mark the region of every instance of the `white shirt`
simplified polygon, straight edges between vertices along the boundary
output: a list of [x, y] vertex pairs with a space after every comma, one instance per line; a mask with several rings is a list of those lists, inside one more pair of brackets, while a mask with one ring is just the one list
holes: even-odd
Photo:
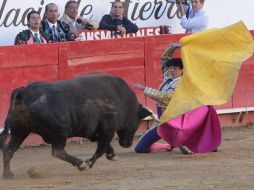
[[31, 32], [34, 37], [35, 37], [35, 34], [37, 34], [39, 39], [41, 39], [39, 31], [37, 32], [35, 32], [30, 29]]
[[181, 21], [180, 23], [183, 28], [186, 29], [186, 33], [193, 33], [198, 32], [204, 30], [208, 27], [209, 18], [208, 16], [203, 9], [201, 9], [195, 13], [194, 13], [192, 9], [191, 9], [189, 14], [189, 18], [187, 20], [186, 15], [185, 15], [181, 17]]
[[[50, 28], [52, 29], [53, 34], [53, 38], [56, 38], [54, 37], [55, 35], [57, 39], [59, 36], [59, 34], [57, 28], [57, 22], [54, 24], [50, 22], [47, 20], [48, 23]], [[54, 25], [54, 30], [53, 28]]]
[[176, 90], [174, 89], [176, 89], [178, 85], [181, 80], [182, 77], [178, 77], [178, 78], [171, 79], [173, 80], [165, 84], [166, 81], [164, 81], [164, 82], [160, 87], [160, 91], [171, 92]]
[[[64, 13], [62, 17], [59, 19], [64, 22], [70, 26], [71, 31], [76, 32], [79, 30], [83, 30], [86, 29], [84, 24], [80, 23], [82, 24], [78, 23], [72, 19], [65, 13]], [[82, 20], [84, 19], [82, 17], [78, 17]]]
[[54, 24], [50, 22], [47, 20], [48, 23], [50, 28], [53, 28], [54, 25], [56, 29], [57, 27], [57, 22]]

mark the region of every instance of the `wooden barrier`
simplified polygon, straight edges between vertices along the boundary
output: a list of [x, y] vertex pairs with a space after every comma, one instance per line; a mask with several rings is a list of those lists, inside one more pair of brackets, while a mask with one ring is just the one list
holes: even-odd
[[[161, 83], [161, 67], [159, 58], [169, 43], [178, 42], [183, 35], [159, 35], [161, 36], [130, 38], [126, 38], [106, 40], [75, 42], [68, 42], [51, 44], [33, 45], [27, 45], [0, 47], [0, 115], [0, 128], [3, 128], [5, 119], [9, 106], [10, 93], [14, 88], [22, 86], [35, 81], [52, 81], [65, 79], [74, 77], [91, 72], [104, 72], [117, 75], [125, 79], [130, 86], [135, 82], [141, 83], [155, 88]], [[242, 65], [237, 84], [233, 95], [230, 101], [223, 105], [217, 107], [217, 109], [229, 109], [243, 107], [254, 107], [254, 55]], [[146, 98], [140, 90], [133, 89], [136, 93], [140, 102], [150, 107], [155, 111], [155, 103], [151, 100]], [[245, 118], [245, 122], [254, 122], [253, 112], [249, 112]], [[228, 119], [223, 120], [221, 115], [222, 125], [229, 125]]]

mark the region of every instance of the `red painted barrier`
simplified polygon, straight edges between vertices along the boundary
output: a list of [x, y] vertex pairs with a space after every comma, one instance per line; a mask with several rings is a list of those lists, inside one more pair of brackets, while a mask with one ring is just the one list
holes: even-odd
[[58, 79], [58, 44], [50, 44], [48, 45], [24, 45], [20, 46], [0, 47], [0, 104], [0, 128], [3, 128], [4, 121], [8, 110], [9, 106], [10, 93], [14, 88], [22, 86], [34, 81], [53, 81]]
[[[103, 72], [115, 74], [125, 79], [130, 86], [135, 82], [141, 83], [151, 87], [157, 87], [161, 82], [161, 67], [159, 58], [169, 43], [178, 42], [183, 35], [159, 35], [161, 36], [130, 38], [126, 38], [107, 40], [76, 42], [69, 42], [52, 44], [34, 45], [25, 45], [5, 47], [0, 47], [0, 124], [0, 128], [3, 128], [5, 119], [9, 105], [10, 94], [13, 89], [35, 81], [52, 81], [70, 78], [91, 72]], [[254, 55], [242, 65], [237, 84], [233, 96], [229, 102], [216, 108], [254, 107]], [[151, 99], [146, 99], [142, 92], [134, 89], [137, 94], [139, 101], [155, 110], [155, 104]], [[250, 121], [254, 122], [253, 112], [248, 115], [246, 122]]]

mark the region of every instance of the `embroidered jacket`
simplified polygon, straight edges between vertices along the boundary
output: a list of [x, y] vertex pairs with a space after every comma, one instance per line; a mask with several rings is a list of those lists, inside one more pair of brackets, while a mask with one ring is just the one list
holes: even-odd
[[[15, 39], [14, 45], [29, 44], [35, 44], [36, 42], [36, 40], [32, 33], [29, 29], [26, 29], [19, 33], [18, 34]], [[41, 43], [47, 43], [48, 41], [48, 40], [42, 31], [39, 31], [40, 35], [40, 39]]]
[[[165, 79], [164, 77], [164, 82], [163, 82], [158, 90], [152, 88], [146, 87], [144, 91], [144, 94], [153, 99], [157, 101], [157, 108], [164, 108], [167, 106], [176, 88], [181, 80], [181, 77], [177, 77], [179, 78], [171, 79], [172, 78]], [[178, 50], [179, 46], [178, 44], [170, 44], [168, 48], [165, 50], [160, 59], [161, 61], [163, 73], [165, 72], [164, 69], [165, 68], [167, 67], [165, 63], [165, 62], [171, 58], [176, 50], [177, 48]], [[160, 113], [162, 113], [162, 110], [160, 109]]]
[[73, 33], [70, 30], [70, 29], [69, 25], [59, 20], [57, 21], [57, 25], [56, 29], [58, 34], [56, 35], [58, 36], [53, 36], [53, 32], [49, 25], [47, 20], [45, 20], [41, 22], [41, 28], [47, 38], [48, 40], [49, 38], [49, 42], [53, 43], [54, 42], [73, 41], [74, 41], [77, 36]]
[[157, 101], [157, 106], [165, 108], [168, 104], [173, 94], [181, 79], [181, 77], [179, 77], [174, 79], [165, 81], [162, 85], [159, 90], [147, 87], [145, 89], [144, 94]]

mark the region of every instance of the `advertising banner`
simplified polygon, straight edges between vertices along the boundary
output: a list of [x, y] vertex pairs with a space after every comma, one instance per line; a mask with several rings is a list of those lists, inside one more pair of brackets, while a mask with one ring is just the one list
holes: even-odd
[[[65, 4], [68, 0], [0, 0], [0, 32], [1, 36], [0, 41], [0, 45], [11, 45], [14, 43], [14, 39], [17, 33], [27, 28], [26, 15], [32, 10], [39, 11], [42, 17], [45, 10], [45, 6], [49, 3], [54, 3], [58, 5], [59, 9], [59, 16], [62, 16]], [[125, 8], [125, 16], [140, 27], [157, 27], [163, 25], [171, 26], [172, 33], [182, 33], [184, 32], [179, 23], [179, 13], [175, 3], [172, 3], [166, 0], [125, 0], [126, 7]], [[243, 20], [249, 29], [254, 29], [254, 15], [252, 12], [252, 7], [254, 7], [254, 0], [244, 0], [244, 6], [239, 6], [239, 2], [228, 0], [206, 0], [204, 8], [207, 12], [209, 16], [209, 28], [216, 27], [222, 27]], [[111, 8], [112, 0], [76, 0], [79, 4], [79, 15], [90, 20], [94, 20], [99, 22], [103, 15], [109, 13]]]

